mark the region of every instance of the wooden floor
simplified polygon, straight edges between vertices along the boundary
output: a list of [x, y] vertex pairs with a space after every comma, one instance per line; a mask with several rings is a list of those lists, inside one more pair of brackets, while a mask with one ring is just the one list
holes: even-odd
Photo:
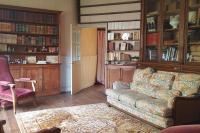
[[[95, 103], [99, 103], [106, 102], [106, 97], [104, 91], [105, 91], [104, 86], [100, 85], [95, 85], [95, 86], [88, 88], [82, 91], [77, 94], [72, 96], [69, 94], [62, 94], [53, 96], [41, 97], [37, 98], [38, 105], [35, 108], [32, 104], [20, 105], [17, 109], [17, 113], [22, 112], [38, 110], [52, 108], [60, 107], [64, 107], [78, 105], [90, 104]], [[20, 132], [16, 122], [14, 114], [12, 109], [4, 111], [2, 109], [0, 112], [0, 119], [2, 119], [6, 120], [7, 123], [6, 124], [4, 127], [5, 133], [18, 133]]]

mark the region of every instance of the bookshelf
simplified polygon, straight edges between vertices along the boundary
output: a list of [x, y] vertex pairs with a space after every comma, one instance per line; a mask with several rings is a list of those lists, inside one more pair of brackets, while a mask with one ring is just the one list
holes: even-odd
[[[11, 73], [15, 79], [23, 77], [28, 77], [37, 81], [36, 88], [36, 96], [42, 96], [58, 94], [60, 93], [60, 71], [59, 50], [60, 46], [59, 25], [59, 17], [60, 11], [45, 10], [21, 7], [2, 5], [0, 5], [0, 55], [6, 55], [9, 60]], [[29, 84], [17, 84], [17, 86], [22, 87], [30, 87]], [[53, 76], [55, 78], [49, 78]]]
[[187, 0], [187, 4], [186, 11], [187, 15], [186, 20], [187, 21], [186, 24], [187, 29], [186, 32], [186, 38], [187, 38], [185, 47], [186, 51], [186, 63], [189, 64], [200, 64], [200, 30], [200, 1], [198, 0]]
[[190, 72], [199, 73], [200, 57], [200, 0], [143, 0], [142, 3], [143, 7], [142, 8], [142, 17], [144, 21], [142, 22], [143, 28], [141, 31], [142, 38], [141, 52], [142, 60], [141, 64], [144, 66], [150, 66], [156, 68], [169, 71]]
[[180, 63], [182, 59], [183, 54], [179, 51], [183, 51], [183, 42], [184, 28], [180, 28], [185, 26], [184, 25], [184, 15], [185, 1], [183, 0], [144, 0], [144, 21], [145, 19], [144, 26], [144, 58], [143, 56], [144, 61], [151, 62], [165, 62], [176, 63]]
[[119, 64], [123, 65], [124, 64], [128, 64], [134, 61], [135, 61], [139, 60], [140, 42], [140, 23], [139, 23], [131, 21], [129, 22], [109, 22], [108, 24], [107, 31], [107, 57], [106, 64], [111, 64], [115, 65]]
[[[26, 64], [30, 63], [37, 64], [43, 62], [44, 64], [48, 64], [59, 63], [59, 16], [60, 12], [56, 11], [45, 10], [35, 9], [23, 8], [11, 6], [7, 6], [1, 5], [0, 8], [0, 54], [8, 56], [9, 62], [11, 64]], [[49, 58], [52, 56], [52, 62]], [[30, 62], [29, 59], [33, 59]]]
[[152, 61], [156, 61], [158, 58], [158, 51], [160, 42], [159, 38], [160, 38], [159, 24], [158, 24], [160, 20], [159, 18], [160, 14], [160, 0], [147, 0], [145, 6], [146, 4], [145, 11], [145, 38], [146, 42], [145, 51], [145, 60]]

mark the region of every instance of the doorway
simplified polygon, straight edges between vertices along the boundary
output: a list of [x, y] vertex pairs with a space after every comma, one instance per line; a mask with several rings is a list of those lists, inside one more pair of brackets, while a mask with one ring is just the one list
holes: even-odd
[[[105, 51], [105, 29], [91, 28], [81, 28], [79, 29], [80, 37], [80, 45], [78, 49], [77, 43], [72, 41], [72, 59], [77, 59], [72, 61], [72, 85], [71, 90], [73, 95], [83, 89], [87, 88], [94, 85], [97, 82], [104, 84], [104, 71]], [[78, 58], [75, 56], [79, 55], [79, 57]]]

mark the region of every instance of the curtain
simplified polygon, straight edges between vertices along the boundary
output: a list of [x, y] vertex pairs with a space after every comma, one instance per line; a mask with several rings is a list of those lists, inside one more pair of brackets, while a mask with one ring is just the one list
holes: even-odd
[[105, 64], [104, 66], [105, 62], [105, 29], [97, 29], [97, 82], [104, 84], [105, 80]]

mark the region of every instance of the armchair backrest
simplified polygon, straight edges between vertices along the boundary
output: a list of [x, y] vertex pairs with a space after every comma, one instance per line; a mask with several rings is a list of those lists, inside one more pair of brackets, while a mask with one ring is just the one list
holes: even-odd
[[14, 80], [11, 74], [9, 67], [8, 60], [6, 56], [2, 56], [1, 54], [0, 59], [0, 81], [7, 81], [13, 83], [14, 83]]

